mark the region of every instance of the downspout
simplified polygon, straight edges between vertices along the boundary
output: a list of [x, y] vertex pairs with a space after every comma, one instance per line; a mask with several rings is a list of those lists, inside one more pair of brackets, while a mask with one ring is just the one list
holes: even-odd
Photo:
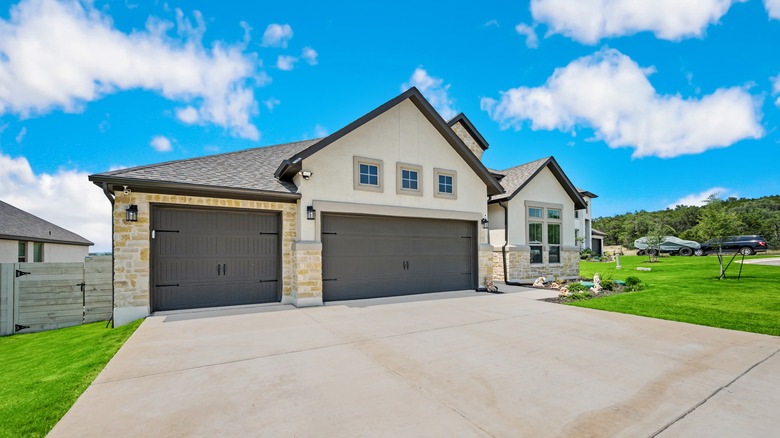
[[111, 193], [108, 188], [108, 184], [104, 181], [102, 184], [103, 191], [105, 195], [108, 199], [111, 204], [111, 215], [112, 231], [111, 235], [112, 245], [112, 296], [111, 294], [112, 303], [111, 308], [112, 312], [111, 317], [108, 323], [110, 323], [112, 328], [114, 328], [114, 322], [113, 315], [115, 302], [114, 304], [115, 289], [114, 291], [115, 279], [115, 262], [114, 231], [114, 218], [113, 220], [114, 212], [115, 198]]
[[506, 285], [518, 286], [522, 286], [523, 284], [517, 282], [513, 282], [509, 281], [508, 273], [507, 268], [507, 264], [506, 249], [508, 245], [508, 232], [509, 228], [508, 219], [508, 206], [504, 205], [501, 200], [498, 203], [504, 210], [505, 241], [502, 247], [503, 268], [504, 274], [504, 281]]

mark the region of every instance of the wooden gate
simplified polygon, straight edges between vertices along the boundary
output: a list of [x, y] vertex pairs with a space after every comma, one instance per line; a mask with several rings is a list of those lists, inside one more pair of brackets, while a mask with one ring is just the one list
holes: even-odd
[[0, 335], [48, 330], [69, 326], [110, 319], [112, 312], [112, 271], [111, 256], [88, 257], [83, 263], [9, 263], [0, 265]]

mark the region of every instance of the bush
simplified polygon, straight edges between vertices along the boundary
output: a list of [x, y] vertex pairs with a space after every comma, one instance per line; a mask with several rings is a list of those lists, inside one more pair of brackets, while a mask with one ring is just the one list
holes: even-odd
[[589, 299], [593, 297], [593, 294], [589, 291], [584, 291], [584, 292], [569, 294], [566, 298], [567, 300], [572, 301], [579, 301]]
[[610, 291], [614, 291], [615, 289], [615, 284], [612, 280], [606, 279], [608, 280], [603, 280], [601, 283], [603, 290]]
[[632, 276], [630, 276], [626, 278], [625, 282], [626, 286], [632, 286], [637, 285], [642, 283], [641, 281], [638, 277]]
[[589, 288], [584, 285], [580, 283], [573, 283], [567, 286], [570, 293], [585, 292], [589, 290]]
[[585, 248], [580, 251], [580, 259], [583, 260], [588, 260], [592, 256], [593, 252], [590, 248]]

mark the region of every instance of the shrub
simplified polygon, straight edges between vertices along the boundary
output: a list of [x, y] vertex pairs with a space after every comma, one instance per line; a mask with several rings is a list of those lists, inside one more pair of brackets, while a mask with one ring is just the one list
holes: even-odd
[[593, 295], [590, 291], [586, 291], [578, 293], [574, 293], [570, 294], [566, 297], [567, 300], [572, 301], [579, 301], [589, 299], [593, 297]]
[[641, 281], [638, 277], [632, 276], [630, 276], [626, 278], [625, 282], [626, 286], [632, 286], [637, 285], [642, 283]]
[[606, 279], [608, 280], [603, 280], [601, 283], [603, 290], [610, 291], [614, 291], [615, 289], [615, 284], [612, 280]]
[[590, 290], [586, 286], [580, 283], [573, 283], [569, 285], [568, 284], [568, 288], [569, 292], [575, 294], [579, 292], [584, 292]]
[[591, 249], [589, 248], [585, 248], [580, 251], [580, 259], [583, 260], [589, 260], [593, 253]]

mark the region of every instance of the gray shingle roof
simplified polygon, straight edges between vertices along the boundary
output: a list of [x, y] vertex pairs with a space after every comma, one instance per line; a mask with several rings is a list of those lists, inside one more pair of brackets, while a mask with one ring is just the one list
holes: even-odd
[[74, 233], [4, 202], [0, 200], [0, 238], [9, 238], [15, 240], [25, 240], [49, 242], [56, 242], [83, 245], [94, 245], [92, 242]]
[[282, 161], [318, 142], [321, 139], [316, 139], [250, 149], [234, 152], [189, 159], [172, 161], [151, 165], [129, 168], [93, 175], [99, 178], [125, 178], [146, 181], [168, 182], [277, 192], [296, 193], [296, 186], [290, 182], [277, 180], [274, 176], [274, 172]]
[[527, 183], [539, 170], [539, 169], [547, 164], [551, 157], [546, 157], [541, 159], [504, 170], [490, 170], [491, 172], [505, 176], [499, 181], [506, 192], [492, 197], [491, 200], [502, 200], [512, 197], [516, 191]]

